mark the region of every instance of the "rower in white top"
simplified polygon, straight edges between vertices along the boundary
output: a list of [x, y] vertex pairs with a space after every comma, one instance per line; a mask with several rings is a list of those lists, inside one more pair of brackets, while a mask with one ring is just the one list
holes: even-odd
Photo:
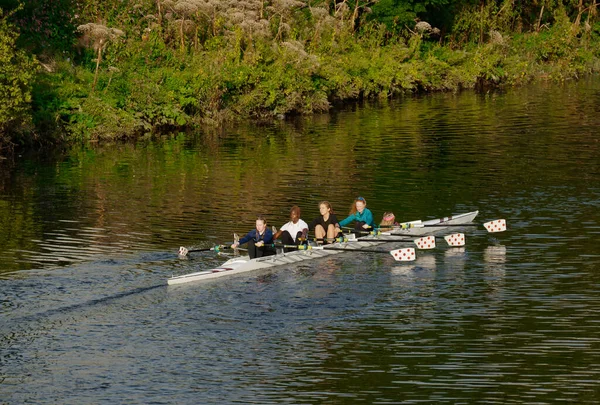
[[[273, 239], [277, 239], [281, 238], [283, 245], [299, 245], [307, 241], [308, 229], [308, 225], [304, 220], [300, 219], [301, 211], [298, 206], [293, 206], [290, 211], [290, 221], [283, 225], [274, 235]], [[284, 251], [294, 250], [292, 249], [284, 248]]]

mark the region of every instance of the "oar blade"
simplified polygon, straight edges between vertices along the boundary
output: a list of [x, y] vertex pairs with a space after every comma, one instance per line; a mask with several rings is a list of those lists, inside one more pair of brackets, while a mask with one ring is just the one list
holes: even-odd
[[188, 254], [189, 250], [186, 248], [182, 246], [180, 247], [178, 252], [179, 256], [186, 256]]
[[444, 236], [444, 238], [449, 246], [453, 246], [457, 247], [466, 245], [465, 244], [465, 235], [462, 233], [456, 233]]
[[487, 222], [483, 224], [487, 231], [491, 233], [500, 232], [506, 231], [507, 228], [505, 219], [498, 219], [496, 220]]
[[421, 249], [425, 249], [423, 250], [429, 249], [433, 249], [436, 247], [435, 238], [434, 236], [425, 236], [427, 237], [422, 237], [414, 240], [414, 242], [420, 250]]
[[414, 261], [416, 258], [415, 248], [402, 248], [402, 249], [398, 249], [390, 251], [390, 253], [394, 258], [397, 261]]

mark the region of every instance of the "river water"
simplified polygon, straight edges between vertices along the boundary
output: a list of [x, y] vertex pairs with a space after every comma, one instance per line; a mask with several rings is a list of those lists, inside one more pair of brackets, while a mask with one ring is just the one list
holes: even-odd
[[[209, 133], [181, 134], [154, 141], [76, 148], [0, 161], [0, 404], [217, 404], [333, 404], [500, 403], [505, 404], [600, 403], [600, 213], [600, 78], [560, 85], [543, 84], [486, 94], [440, 94], [344, 107], [324, 116], [304, 117], [264, 126], [246, 125]], [[207, 251], [183, 259], [176, 256], [179, 245], [200, 248], [231, 241], [233, 233], [251, 230], [256, 214], [265, 214], [271, 225], [282, 226], [292, 205], [299, 204], [307, 221], [318, 215], [317, 202], [327, 198], [341, 217], [357, 195], [365, 197], [378, 222], [384, 211], [393, 211], [399, 220], [425, 219], [478, 210], [477, 223], [503, 218], [509, 223], [507, 232], [488, 234], [482, 226], [462, 229], [468, 238], [465, 248], [450, 248], [441, 240], [435, 250], [418, 250], [415, 262], [402, 263], [383, 253], [346, 253], [319, 260], [167, 288], [166, 278], [216, 266], [228, 258]]]

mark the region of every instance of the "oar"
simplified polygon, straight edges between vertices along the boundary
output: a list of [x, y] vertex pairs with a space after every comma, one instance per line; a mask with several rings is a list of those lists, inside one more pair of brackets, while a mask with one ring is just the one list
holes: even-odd
[[[195, 252], [214, 251], [218, 253], [219, 253], [224, 249], [233, 249], [228, 245], [217, 245], [210, 248], [188, 249], [182, 246], [180, 248], [178, 252], [179, 256], [185, 256], [189, 253]], [[248, 250], [246, 249], [237, 247], [233, 250]]]
[[413, 248], [407, 248], [392, 250], [392, 251], [373, 249], [353, 248], [349, 248], [335, 247], [330, 245], [322, 246], [298, 245], [289, 245], [271, 244], [272, 247], [279, 247], [302, 250], [323, 250], [346, 251], [362, 252], [391, 254], [396, 261], [410, 261], [415, 260], [416, 256], [415, 249]]
[[[378, 232], [377, 228], [373, 231], [363, 230], [365, 231], [358, 230], [354, 228], [348, 227], [342, 227], [342, 229], [352, 231], [353, 233], [366, 234], [375, 234], [372, 232]], [[370, 229], [374, 229], [371, 227], [367, 228]]]
[[[378, 235], [372, 234], [370, 235], [376, 236], [372, 238], [362, 237], [361, 237], [357, 240], [375, 241], [379, 241], [400, 242], [404, 241], [405, 242], [410, 242], [415, 240], [415, 239], [408, 236], [395, 235], [386, 233], [383, 233]], [[377, 236], [384, 236], [378, 238]]]
[[383, 237], [377, 237], [366, 239], [359, 239], [359, 240], [383, 242], [387, 242], [391, 243], [396, 242], [414, 242], [419, 249], [432, 249], [436, 247], [435, 240], [435, 236], [426, 236], [418, 238], [398, 237], [388, 236]]
[[[387, 230], [383, 231], [379, 228], [375, 228], [374, 230], [370, 231], [363, 231], [357, 230], [353, 228], [343, 227], [343, 229], [346, 229], [351, 230], [355, 233], [361, 234], [364, 235], [371, 235], [376, 236], [381, 235], [392, 236], [396, 236], [391, 232], [394, 230], [388, 227], [384, 227], [382, 228]], [[397, 235], [398, 238], [392, 240], [403, 241], [401, 240], [408, 241], [412, 241], [412, 239], [408, 238], [405, 236]], [[371, 240], [377, 240], [375, 239], [368, 239]], [[396, 228], [398, 228], [397, 225]]]
[[225, 245], [217, 245], [210, 248], [190, 249], [185, 248], [187, 247], [181, 246], [179, 249], [178, 254], [181, 256], [185, 256], [189, 253], [194, 252], [215, 251], [218, 253], [221, 249], [227, 248], [227, 246]]
[[[434, 249], [436, 245], [435, 241], [436, 237], [431, 235], [415, 239], [386, 237], [384, 238], [372, 238], [367, 240], [371, 241], [392, 242], [399, 241], [414, 242], [419, 249]], [[454, 233], [443, 237], [449, 246], [465, 246], [465, 235], [462, 233]]]
[[322, 241], [333, 242], [352, 242], [357, 241], [357, 239], [354, 234], [348, 234], [340, 237], [330, 238], [309, 238], [305, 239], [301, 238], [298, 239], [302, 241], [306, 240], [318, 242], [324, 242]]

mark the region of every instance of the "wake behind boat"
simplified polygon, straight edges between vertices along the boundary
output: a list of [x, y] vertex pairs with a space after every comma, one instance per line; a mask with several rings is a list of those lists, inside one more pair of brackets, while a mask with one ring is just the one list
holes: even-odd
[[[167, 281], [168, 285], [173, 285], [215, 278], [278, 266], [293, 264], [299, 262], [335, 255], [347, 251], [364, 251], [382, 244], [398, 241], [397, 236], [418, 236], [446, 231], [452, 226], [469, 225], [478, 214], [478, 210], [467, 213], [425, 221], [413, 221], [401, 224], [390, 231], [377, 236], [371, 235], [348, 241], [306, 250], [299, 250], [275, 255], [252, 259], [247, 256], [238, 257], [228, 260], [219, 267], [185, 275], [171, 277]], [[395, 250], [396, 255], [400, 254], [412, 254], [414, 260], [414, 248]], [[396, 257], [397, 260], [403, 260]]]

